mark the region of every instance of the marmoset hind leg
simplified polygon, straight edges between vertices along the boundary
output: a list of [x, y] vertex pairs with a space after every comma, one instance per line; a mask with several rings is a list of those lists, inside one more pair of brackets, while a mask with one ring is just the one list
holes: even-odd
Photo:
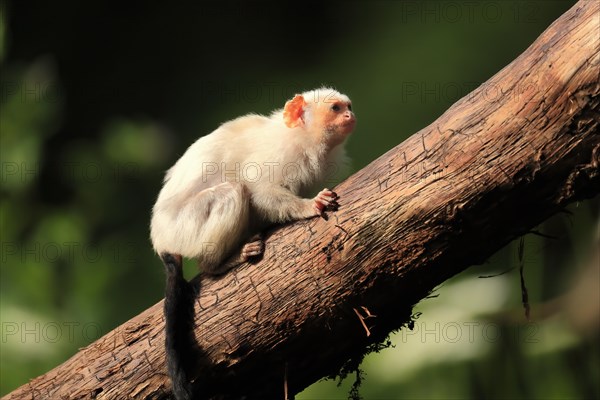
[[201, 272], [211, 275], [220, 275], [246, 261], [251, 257], [262, 254], [264, 246], [259, 236], [249, 239], [250, 198], [247, 188], [241, 183], [224, 183], [212, 189], [211, 195], [219, 198], [219, 200], [205, 204], [199, 204], [196, 208], [196, 212], [208, 211], [208, 216], [203, 221], [202, 232], [196, 239], [202, 243], [195, 243], [196, 248], [199, 244], [201, 249], [193, 258], [196, 258]]
[[263, 239], [263, 235], [260, 233], [253, 236], [244, 244], [239, 247], [222, 265], [215, 269], [213, 269], [212, 275], [219, 275], [224, 273], [254, 258], [257, 258], [263, 254], [265, 246]]

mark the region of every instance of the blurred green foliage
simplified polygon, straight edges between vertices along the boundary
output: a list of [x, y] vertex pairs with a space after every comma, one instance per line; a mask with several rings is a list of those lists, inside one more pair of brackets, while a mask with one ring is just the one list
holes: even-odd
[[[295, 92], [328, 83], [351, 96], [360, 122], [348, 146], [357, 170], [427, 124], [519, 55], [546, 27], [572, 5], [572, 1], [483, 2], [459, 1], [391, 1], [269, 5], [265, 3], [201, 3], [185, 8], [156, 3], [118, 4], [119, 14], [109, 2], [16, 2], [0, 4], [0, 60], [2, 64], [1, 131], [1, 312], [0, 395], [53, 368], [86, 345], [162, 298], [163, 271], [147, 240], [150, 209], [161, 185], [163, 173], [196, 137], [212, 131], [220, 122], [248, 112], [269, 113]], [[598, 237], [597, 199], [569, 207], [572, 215], [559, 215], [538, 229], [559, 239], [526, 236], [526, 278], [535, 319], [527, 325], [521, 308], [518, 268], [493, 278], [477, 280], [477, 276], [500, 273], [518, 265], [516, 243], [507, 246], [483, 266], [475, 267], [438, 288], [438, 297], [423, 301], [416, 310], [423, 313], [412, 330], [394, 335], [395, 347], [365, 359], [366, 380], [360, 392], [367, 398], [599, 398], [598, 318], [581, 317], [576, 313], [600, 302], [597, 285], [585, 288], [582, 304], [574, 300], [579, 276], [599, 277], [589, 249]], [[298, 396], [299, 400], [346, 398], [351, 379], [338, 388], [334, 382], [317, 383]]]

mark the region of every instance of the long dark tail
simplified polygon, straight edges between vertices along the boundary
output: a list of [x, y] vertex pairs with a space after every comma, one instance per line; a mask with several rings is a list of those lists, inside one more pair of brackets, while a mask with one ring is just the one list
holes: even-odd
[[194, 335], [194, 289], [183, 277], [182, 262], [182, 256], [164, 253], [160, 255], [166, 269], [166, 282], [164, 312], [166, 323], [166, 339], [165, 343], [167, 367], [172, 383], [172, 389], [174, 396], [177, 400], [190, 400], [194, 398], [191, 384], [188, 374], [192, 359], [193, 350], [196, 346]]

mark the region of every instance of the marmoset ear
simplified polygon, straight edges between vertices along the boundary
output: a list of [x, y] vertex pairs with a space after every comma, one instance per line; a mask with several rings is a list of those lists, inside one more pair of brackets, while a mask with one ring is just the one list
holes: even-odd
[[304, 108], [306, 105], [303, 95], [295, 95], [293, 99], [286, 102], [283, 112], [283, 116], [285, 125], [289, 128], [295, 128], [293, 127], [303, 126], [304, 122], [303, 120]]

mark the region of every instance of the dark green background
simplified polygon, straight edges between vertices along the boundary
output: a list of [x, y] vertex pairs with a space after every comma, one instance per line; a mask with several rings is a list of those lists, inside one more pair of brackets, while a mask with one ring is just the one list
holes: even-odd
[[[81, 348], [161, 299], [163, 291], [163, 271], [147, 240], [149, 216], [164, 172], [196, 138], [210, 132], [225, 120], [250, 112], [267, 113], [280, 106], [296, 92], [328, 84], [351, 96], [359, 122], [348, 148], [357, 170], [435, 119], [452, 104], [512, 61], [554, 20], [573, 5], [574, 1], [475, 1], [427, 2], [409, 1], [291, 2], [286, 4], [215, 2], [174, 5], [166, 2], [44, 1], [14, 1], [2, 3], [0, 25], [0, 57], [2, 65], [1, 120], [1, 317], [2, 323], [0, 395], [55, 367]], [[499, 273], [517, 265], [515, 243], [494, 255], [488, 264], [474, 268], [440, 287], [437, 298], [423, 302], [420, 329], [431, 332], [408, 344], [403, 336], [395, 336], [396, 347], [364, 362], [368, 374], [361, 393], [367, 398], [543, 398], [598, 397], [599, 356], [597, 318], [590, 329], [568, 323], [569, 308], [562, 307], [526, 326], [520, 304], [519, 277], [515, 269], [497, 278], [480, 279], [476, 276]], [[537, 228], [558, 237], [555, 241], [530, 235], [526, 239], [526, 276], [533, 310], [545, 310], [576, 291], [572, 283], [593, 262], [588, 253], [596, 234], [598, 199], [571, 206], [572, 215], [563, 214]], [[448, 329], [457, 329], [466, 338], [468, 323], [490, 324], [505, 334], [493, 340], [477, 331], [473, 340], [455, 342]], [[301, 395], [300, 399], [345, 398], [348, 389], [322, 382]], [[599, 303], [597, 285], [590, 287], [578, 305], [582, 308]], [[599, 276], [593, 268], [588, 282]]]

